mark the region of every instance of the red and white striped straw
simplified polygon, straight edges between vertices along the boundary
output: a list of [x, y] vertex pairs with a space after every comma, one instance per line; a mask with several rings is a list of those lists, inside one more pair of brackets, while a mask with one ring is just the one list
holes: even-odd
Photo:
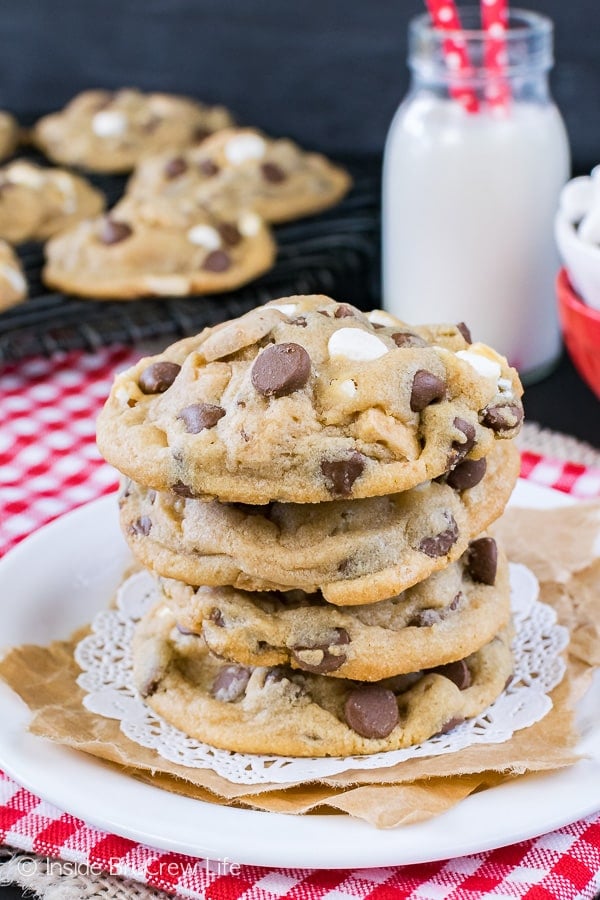
[[[478, 112], [479, 104], [475, 90], [467, 83], [463, 83], [463, 79], [467, 79], [472, 70], [465, 40], [454, 36], [448, 36], [443, 43], [443, 52], [449, 69], [460, 76], [457, 82], [450, 85], [451, 96], [461, 103], [468, 112], [473, 113]], [[434, 25], [442, 31], [457, 32], [462, 30], [459, 14], [454, 0], [426, 0], [428, 10]]]
[[504, 110], [508, 108], [510, 100], [510, 89], [506, 78], [503, 74], [507, 63], [507, 56], [506, 33], [508, 18], [506, 0], [481, 0], [482, 25], [486, 35], [485, 44], [484, 62], [488, 77], [488, 83], [486, 89], [486, 98], [490, 106]]

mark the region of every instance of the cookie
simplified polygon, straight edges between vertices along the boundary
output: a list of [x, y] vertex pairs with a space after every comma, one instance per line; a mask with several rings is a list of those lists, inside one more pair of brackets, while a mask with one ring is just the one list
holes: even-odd
[[105, 202], [103, 194], [97, 190], [84, 178], [60, 168], [44, 168], [24, 160], [17, 160], [0, 169], [0, 237], [13, 243], [19, 243], [31, 240], [43, 241], [85, 218], [96, 215], [104, 209]]
[[254, 128], [226, 129], [214, 134], [200, 145], [178, 153], [171, 152], [141, 161], [128, 185], [126, 193], [137, 198], [158, 195], [185, 209], [191, 209], [207, 203], [216, 209], [241, 208], [252, 209], [269, 222], [280, 223], [319, 212], [339, 202], [351, 187], [351, 180], [347, 172], [319, 154], [304, 152], [296, 143], [286, 139], [271, 139]]
[[310, 593], [320, 590], [328, 602], [343, 606], [368, 603], [391, 597], [457, 559], [465, 550], [468, 542], [502, 514], [519, 472], [519, 453], [512, 442], [498, 442], [487, 459], [462, 462], [449, 477], [452, 484], [431, 482], [400, 494], [349, 501], [340, 500], [322, 504], [275, 504], [259, 507], [189, 499], [170, 492], [157, 492], [131, 482], [124, 483], [120, 499], [121, 528], [135, 556], [146, 567], [160, 574], [194, 585], [225, 585], [247, 590], [285, 590], [296, 587]]
[[159, 355], [144, 359], [117, 377], [97, 425], [98, 446], [108, 462], [135, 481], [160, 491], [171, 490], [188, 497], [211, 495], [228, 502], [266, 504], [274, 500], [299, 503], [367, 497], [401, 492], [454, 469], [460, 461], [488, 456], [497, 439], [513, 438], [522, 422], [521, 387], [517, 374], [499, 354], [482, 344], [470, 344], [460, 327], [449, 325], [411, 327], [378, 310], [370, 316], [321, 295], [285, 298], [172, 345]]
[[503, 630], [476, 653], [447, 666], [368, 683], [297, 671], [284, 667], [244, 667], [221, 660], [210, 653], [201, 637], [181, 634], [169, 608], [159, 603], [138, 625], [133, 644], [134, 677], [140, 693], [153, 710], [189, 736], [224, 749], [241, 752], [304, 757], [347, 756], [409, 747], [481, 713], [503, 690], [513, 670], [509, 628]]
[[222, 218], [204, 209], [198, 210], [193, 218], [184, 216], [157, 200], [139, 205], [128, 201], [118, 204], [107, 216], [85, 221], [49, 242], [46, 247], [46, 264], [43, 271], [43, 282], [51, 288], [98, 299], [133, 299], [145, 296], [182, 296], [190, 294], [212, 294], [235, 289], [258, 277], [273, 265], [277, 250], [268, 228], [258, 216], [251, 212], [239, 212]]
[[172, 579], [160, 579], [164, 600], [183, 629], [203, 636], [211, 652], [220, 657], [243, 665], [258, 666], [288, 665], [295, 669], [342, 678], [374, 681], [461, 659], [488, 643], [510, 619], [510, 593], [507, 561], [491, 537], [474, 539], [461, 559], [393, 598], [366, 605], [331, 607], [320, 594], [307, 594], [299, 589], [282, 592], [247, 592], [228, 587], [191, 587]]
[[32, 133], [33, 142], [53, 161], [98, 172], [127, 172], [133, 169], [139, 160], [149, 155], [169, 149], [174, 151], [200, 142], [213, 132], [232, 125], [232, 118], [227, 110], [219, 106], [209, 107], [189, 98], [163, 93], [146, 93], [129, 88], [112, 92], [104, 90], [91, 90], [80, 93], [62, 110], [43, 117], [36, 124]]
[[10, 245], [4, 241], [0, 239], [0, 312], [5, 310], [25, 300], [27, 296], [27, 284], [20, 261]]
[[19, 140], [19, 127], [15, 118], [8, 112], [0, 110], [0, 160], [3, 160], [11, 156], [16, 150]]

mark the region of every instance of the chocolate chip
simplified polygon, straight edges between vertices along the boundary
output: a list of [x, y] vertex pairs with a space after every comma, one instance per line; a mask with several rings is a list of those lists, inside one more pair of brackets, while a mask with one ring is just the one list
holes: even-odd
[[216, 165], [212, 160], [207, 158], [202, 160], [198, 163], [198, 167], [203, 174], [208, 177], [215, 176], [220, 171], [219, 166]]
[[494, 585], [496, 580], [498, 553], [497, 545], [494, 539], [490, 537], [483, 537], [470, 542], [467, 552], [467, 570], [471, 578], [476, 582], [488, 585]]
[[335, 628], [333, 638], [329, 642], [303, 646], [292, 647], [292, 656], [300, 669], [316, 674], [326, 674], [337, 670], [345, 663], [347, 658], [345, 653], [333, 654], [330, 648], [350, 644], [350, 638], [346, 630], [342, 628]]
[[181, 369], [181, 366], [175, 363], [164, 361], [166, 362], [155, 362], [143, 370], [139, 378], [138, 383], [140, 390], [145, 394], [163, 393], [172, 385]]
[[139, 685], [139, 692], [143, 698], [147, 698], [153, 695], [157, 690], [164, 674], [162, 670], [155, 670], [145, 677]]
[[225, 627], [225, 622], [221, 610], [215, 607], [210, 612], [209, 617], [210, 621], [219, 627]]
[[327, 489], [334, 495], [342, 497], [349, 497], [352, 491], [353, 484], [362, 473], [365, 466], [365, 457], [358, 452], [354, 451], [346, 458], [335, 460], [322, 460], [320, 468], [325, 480]]
[[181, 409], [176, 418], [181, 419], [184, 423], [188, 433], [196, 434], [206, 429], [213, 428], [222, 417], [225, 416], [225, 410], [219, 406], [207, 403], [196, 403]]
[[422, 539], [418, 548], [423, 553], [432, 558], [437, 558], [446, 555], [458, 539], [459, 531], [456, 522], [452, 516], [447, 513], [448, 526], [445, 530], [433, 536]]
[[334, 318], [354, 317], [356, 316], [357, 310], [347, 304], [339, 304], [336, 308], [334, 314]]
[[128, 224], [114, 220], [108, 217], [103, 220], [100, 232], [100, 240], [106, 245], [112, 245], [120, 242], [128, 238], [134, 232]]
[[454, 441], [451, 446], [452, 450], [449, 461], [450, 465], [454, 466], [467, 455], [476, 443], [476, 433], [475, 426], [471, 423], [459, 417], [455, 417], [453, 421], [453, 426], [465, 436], [464, 442]]
[[420, 336], [419, 335], [407, 332], [398, 332], [391, 335], [392, 339], [398, 347], [423, 347], [428, 346], [427, 341]]
[[242, 236], [236, 226], [232, 223], [222, 222], [218, 227], [218, 231], [224, 243], [229, 246], [236, 246], [242, 240]]
[[147, 516], [142, 516], [130, 524], [128, 528], [128, 532], [133, 535], [147, 536], [150, 532], [152, 525], [151, 519]]
[[193, 132], [192, 138], [195, 143], [200, 143], [204, 141], [212, 132], [205, 127], [201, 126], [197, 126]]
[[251, 373], [252, 383], [257, 392], [266, 397], [279, 397], [287, 395], [303, 387], [308, 381], [311, 370], [311, 358], [303, 347], [295, 343], [271, 344], [258, 356], [253, 365]]
[[231, 258], [228, 253], [222, 250], [214, 250], [207, 255], [203, 263], [203, 269], [216, 273], [220, 273], [228, 270], [231, 265]]
[[438, 401], [445, 395], [446, 387], [446, 381], [426, 370], [421, 369], [416, 372], [413, 381], [411, 392], [410, 407], [413, 412], [420, 412], [433, 402]]
[[180, 480], [179, 480], [171, 486], [171, 490], [176, 494], [185, 498], [191, 499], [197, 496], [190, 487]]
[[173, 158], [166, 163], [163, 171], [167, 179], [171, 180], [178, 177], [187, 171], [188, 167], [186, 160], [183, 157], [179, 156]]
[[459, 322], [456, 326], [458, 330], [468, 344], [472, 344], [472, 338], [470, 330], [468, 326], [463, 322]]
[[354, 688], [349, 694], [345, 702], [344, 709], [345, 718], [349, 727], [361, 736], [371, 739], [379, 739], [387, 737], [397, 725], [399, 720], [398, 706], [394, 693], [390, 690], [374, 684], [367, 684]]
[[486, 473], [487, 463], [485, 457], [477, 460], [465, 460], [458, 464], [448, 475], [446, 481], [449, 486], [458, 491], [468, 490], [480, 483]]
[[283, 183], [287, 178], [287, 173], [278, 165], [271, 162], [266, 162], [261, 165], [261, 172], [265, 181], [272, 183]]
[[445, 723], [437, 734], [438, 735], [433, 735], [434, 737], [439, 735], [440, 736], [446, 734], [465, 721], [465, 717], [453, 717]]
[[520, 425], [523, 420], [523, 410], [520, 403], [502, 403], [486, 407], [482, 412], [481, 420], [483, 425], [490, 428], [494, 431], [501, 434], [512, 430]]
[[303, 316], [299, 316], [289, 322], [290, 325], [301, 327], [307, 327], [307, 319]]
[[249, 669], [245, 667], [236, 665], [229, 665], [221, 669], [213, 683], [212, 690], [212, 695], [216, 700], [226, 702], [233, 702], [239, 699], [243, 696], [251, 674]]
[[461, 691], [466, 689], [471, 686], [472, 681], [470, 671], [464, 659], [436, 667], [433, 671], [447, 678], [455, 684]]

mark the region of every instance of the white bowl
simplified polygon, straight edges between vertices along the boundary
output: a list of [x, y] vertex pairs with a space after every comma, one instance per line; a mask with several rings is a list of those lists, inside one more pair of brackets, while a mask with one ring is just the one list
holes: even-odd
[[[559, 209], [555, 219], [555, 235], [558, 247], [572, 285], [587, 304], [594, 309], [600, 310], [600, 246], [585, 241], [578, 235], [576, 226], [591, 209], [594, 199], [594, 189], [598, 187], [597, 177], [584, 176], [571, 180], [562, 190]], [[598, 166], [594, 171], [600, 174]]]

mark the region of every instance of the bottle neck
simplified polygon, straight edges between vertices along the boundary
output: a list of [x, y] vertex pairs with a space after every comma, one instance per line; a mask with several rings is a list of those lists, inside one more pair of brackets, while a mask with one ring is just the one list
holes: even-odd
[[512, 10], [505, 27], [499, 35], [491, 35], [481, 30], [479, 7], [458, 7], [462, 30], [447, 32], [434, 27], [426, 14], [418, 17], [410, 23], [408, 64], [411, 70], [413, 91], [422, 89], [441, 97], [456, 97], [462, 93], [473, 95], [482, 105], [494, 97], [494, 91], [500, 90], [514, 101], [545, 103], [550, 101], [548, 75], [553, 63], [552, 22], [544, 16], [521, 10]]

